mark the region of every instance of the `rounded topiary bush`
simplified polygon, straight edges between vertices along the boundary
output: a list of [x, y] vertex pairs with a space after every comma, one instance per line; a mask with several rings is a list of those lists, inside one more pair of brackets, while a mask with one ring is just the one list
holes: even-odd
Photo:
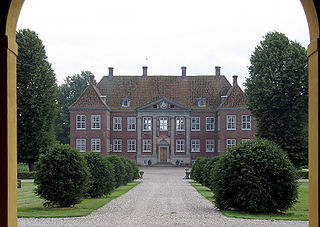
[[84, 196], [88, 189], [89, 173], [84, 157], [77, 150], [72, 148], [68, 145], [56, 145], [48, 149], [46, 153], [40, 156], [39, 160], [36, 164], [35, 182], [36, 186], [35, 193], [45, 200], [44, 206], [50, 206], [69, 207], [79, 203]]
[[133, 174], [132, 176], [132, 180], [138, 179], [139, 177], [139, 168], [137, 164], [132, 160], [131, 159], [127, 159], [129, 163], [132, 167]]
[[263, 139], [256, 139], [236, 146], [228, 153], [220, 158], [217, 162], [215, 167], [212, 172], [211, 183], [211, 189], [213, 192], [216, 206], [220, 209], [229, 209], [233, 208], [244, 211], [269, 213], [274, 212], [285, 211], [294, 204], [297, 198], [297, 185], [294, 167], [283, 150], [274, 143]]
[[209, 158], [204, 166], [202, 171], [201, 173], [202, 181], [202, 185], [207, 186], [205, 187], [210, 187], [211, 180], [211, 176], [212, 170], [214, 167], [216, 163], [221, 156], [214, 156], [216, 157]]
[[204, 157], [198, 157], [195, 162], [190, 173], [190, 177], [197, 182], [202, 184], [203, 182], [202, 175], [202, 171], [205, 165], [209, 159]]
[[114, 170], [112, 164], [104, 158], [101, 154], [92, 152], [88, 152], [84, 154], [90, 174], [88, 196], [95, 198], [108, 194], [114, 189]]
[[105, 157], [109, 161], [110, 161], [113, 166], [115, 177], [114, 176], [115, 182], [114, 180], [116, 188], [117, 187], [124, 184], [125, 182], [126, 175], [126, 171], [125, 166], [121, 158], [117, 156], [113, 155]]
[[129, 161], [129, 159], [125, 158], [121, 158], [123, 162], [125, 167], [126, 173], [124, 180], [124, 184], [126, 184], [132, 181], [133, 179], [133, 168]]

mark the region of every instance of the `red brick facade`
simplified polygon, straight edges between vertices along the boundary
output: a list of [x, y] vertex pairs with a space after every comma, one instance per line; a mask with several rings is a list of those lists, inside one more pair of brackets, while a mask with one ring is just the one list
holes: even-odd
[[[141, 165], [146, 165], [150, 161], [154, 164], [161, 162], [169, 162], [174, 164], [178, 161], [188, 164], [200, 157], [208, 157], [215, 156], [227, 151], [227, 145], [231, 146], [255, 137], [256, 127], [256, 122], [245, 104], [245, 97], [237, 82], [238, 78], [234, 77], [233, 86], [219, 73], [214, 76], [206, 76], [190, 77], [186, 76], [165, 78], [157, 76], [134, 77], [126, 79], [110, 75], [102, 79], [97, 86], [90, 84], [80, 97], [70, 108], [70, 145], [84, 151], [95, 151], [107, 155], [113, 154], [130, 158]], [[162, 93], [164, 88], [167, 94]]]

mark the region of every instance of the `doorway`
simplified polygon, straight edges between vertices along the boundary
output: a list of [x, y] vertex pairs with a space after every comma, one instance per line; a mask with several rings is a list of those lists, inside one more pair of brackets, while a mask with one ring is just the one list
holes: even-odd
[[160, 162], [167, 162], [168, 160], [168, 147], [160, 147], [159, 158]]

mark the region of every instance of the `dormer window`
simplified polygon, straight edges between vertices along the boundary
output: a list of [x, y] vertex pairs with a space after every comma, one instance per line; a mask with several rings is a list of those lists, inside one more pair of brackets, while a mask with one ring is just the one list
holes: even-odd
[[205, 107], [206, 105], [206, 99], [204, 98], [199, 98], [197, 99], [198, 101], [198, 107]]
[[125, 107], [129, 107], [130, 105], [130, 100], [127, 98], [123, 98], [122, 101], [122, 106]]

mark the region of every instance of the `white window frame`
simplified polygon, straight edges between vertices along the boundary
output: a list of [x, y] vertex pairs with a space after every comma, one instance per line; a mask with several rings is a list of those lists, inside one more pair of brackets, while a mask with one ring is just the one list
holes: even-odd
[[242, 115], [242, 130], [251, 130], [251, 116], [249, 115]]
[[236, 139], [227, 139], [226, 144], [226, 151], [228, 151], [232, 149], [232, 147], [236, 145]]
[[185, 117], [176, 117], [176, 131], [185, 131]]
[[113, 152], [118, 153], [122, 152], [122, 140], [120, 139], [113, 139]]
[[195, 140], [191, 140], [191, 152], [199, 153], [200, 151], [200, 140], [198, 139], [193, 139]]
[[136, 140], [134, 139], [131, 139], [127, 140], [127, 152], [136, 152]]
[[206, 105], [206, 98], [198, 98], [198, 107], [205, 107]]
[[159, 125], [160, 131], [168, 131], [168, 117], [160, 117], [159, 120]]
[[130, 105], [130, 100], [127, 98], [123, 98], [122, 101], [122, 107], [129, 107]]
[[143, 152], [151, 152], [152, 150], [151, 151], [152, 147], [152, 141], [149, 139], [145, 139], [147, 140], [143, 140]]
[[191, 131], [200, 131], [200, 117], [192, 117], [191, 120]]
[[113, 131], [122, 131], [122, 117], [113, 117]]
[[185, 140], [179, 139], [177, 140], [176, 141], [176, 152], [179, 153], [185, 152]]
[[77, 149], [81, 152], [86, 152], [86, 139], [76, 139], [76, 149]]
[[[207, 139], [206, 142], [206, 152], [214, 152], [215, 150], [215, 148], [214, 139]], [[208, 149], [211, 147], [212, 147], [212, 149]]]
[[143, 117], [143, 131], [151, 131], [152, 129], [152, 117]]
[[101, 116], [99, 115], [91, 115], [91, 129], [95, 130], [97, 129], [101, 129]]
[[99, 139], [91, 139], [91, 151], [94, 152], [101, 152], [101, 140]]
[[128, 117], [127, 120], [127, 131], [136, 131], [136, 117]]
[[215, 131], [215, 118], [213, 117], [206, 117], [206, 131]]
[[227, 122], [226, 120], [227, 124], [227, 130], [236, 130], [236, 115], [228, 115], [226, 116], [227, 118]]
[[76, 115], [76, 129], [79, 130], [85, 130], [86, 128], [86, 115]]
[[242, 139], [241, 142], [243, 143], [245, 143], [251, 140], [249, 139]]

